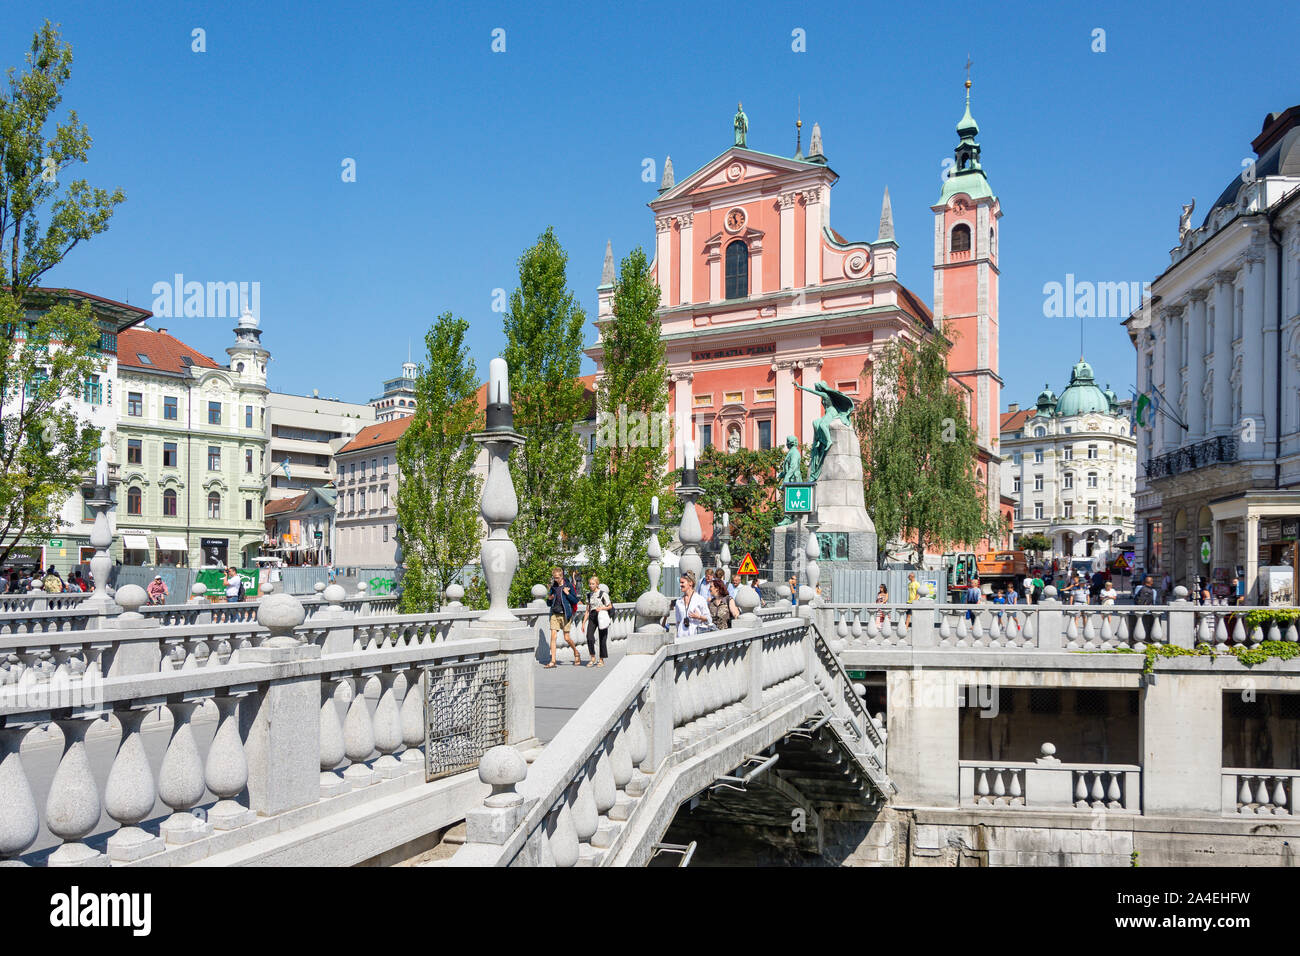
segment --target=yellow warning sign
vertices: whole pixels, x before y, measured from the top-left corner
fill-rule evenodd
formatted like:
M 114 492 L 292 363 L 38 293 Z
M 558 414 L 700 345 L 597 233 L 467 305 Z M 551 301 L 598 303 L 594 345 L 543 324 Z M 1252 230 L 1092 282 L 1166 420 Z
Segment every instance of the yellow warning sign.
M 746 554 L 738 569 L 738 573 L 742 575 L 756 575 L 759 573 L 751 554 L 747 553 Z

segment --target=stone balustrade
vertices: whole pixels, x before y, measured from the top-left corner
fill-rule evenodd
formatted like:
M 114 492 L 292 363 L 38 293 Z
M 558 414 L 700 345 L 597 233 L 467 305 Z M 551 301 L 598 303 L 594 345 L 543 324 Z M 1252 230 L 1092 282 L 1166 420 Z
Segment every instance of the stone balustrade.
M 493 795 L 467 817 L 467 843 L 451 861 L 453 865 L 556 866 L 624 864 L 644 856 L 690 788 L 690 772 L 707 783 L 733 768 L 736 750 L 757 733 L 773 733 L 778 740 L 807 714 L 823 712 L 853 761 L 853 778 L 864 791 L 890 792 L 885 774 L 883 741 L 834 653 L 807 620 L 785 616 L 772 622 L 702 634 L 686 640 L 662 643 L 657 630 L 637 631 L 629 651 L 528 769 L 502 755 L 502 765 L 483 771 L 483 781 L 495 787 Z
M 0 615 L 22 612 L 37 612 L 49 610 L 67 610 L 77 608 L 82 602 L 91 597 L 93 592 L 47 593 L 39 590 L 25 593 L 0 595 Z
M 1102 765 L 1065 763 L 1057 760 L 1053 744 L 1045 743 L 1039 758 L 1033 762 L 985 761 L 959 760 L 959 797 L 961 806 L 1025 808 L 1033 809 L 1094 810 L 1140 812 L 1142 771 L 1140 766 L 1115 764 Z
M 1223 813 L 1229 815 L 1261 815 L 1294 816 L 1300 812 L 1300 804 L 1297 800 L 1297 788 L 1300 784 L 1300 770 L 1270 770 L 1235 768 L 1223 768 L 1222 775 Z

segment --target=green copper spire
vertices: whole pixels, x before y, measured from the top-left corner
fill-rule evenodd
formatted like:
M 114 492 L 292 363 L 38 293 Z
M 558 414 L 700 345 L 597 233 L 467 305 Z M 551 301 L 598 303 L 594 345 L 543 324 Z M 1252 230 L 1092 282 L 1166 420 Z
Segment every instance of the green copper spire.
M 980 146 L 976 140 L 979 128 L 971 113 L 970 102 L 971 83 L 969 76 L 970 60 L 967 66 L 968 75 L 965 82 L 966 94 L 965 111 L 956 128 L 959 138 L 959 142 L 954 152 L 954 163 L 945 181 L 941 192 L 940 203 L 945 203 L 956 193 L 966 193 L 974 200 L 994 197 L 985 175 L 980 160 Z

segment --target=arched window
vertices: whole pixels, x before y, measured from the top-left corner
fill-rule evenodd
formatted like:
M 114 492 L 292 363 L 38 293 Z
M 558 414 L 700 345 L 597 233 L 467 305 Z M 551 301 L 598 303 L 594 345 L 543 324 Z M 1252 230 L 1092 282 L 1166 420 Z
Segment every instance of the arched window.
M 134 515 L 138 515 L 142 514 L 142 490 L 137 487 L 133 487 L 128 490 L 127 499 L 127 508 L 128 514 Z
M 749 277 L 748 273 L 749 257 L 747 245 L 742 241 L 735 241 L 727 246 L 725 261 L 725 274 L 726 280 L 725 295 L 726 299 L 746 298 L 749 294 Z
M 169 489 L 164 491 L 162 498 L 163 512 L 164 516 L 177 516 L 177 495 L 174 490 Z
M 951 239 L 951 250 L 953 253 L 970 251 L 971 247 L 971 231 L 969 226 L 963 223 L 958 225 L 953 229 Z
M 220 519 L 221 515 L 221 499 L 220 494 L 214 491 L 209 494 L 208 499 L 208 517 L 211 519 Z

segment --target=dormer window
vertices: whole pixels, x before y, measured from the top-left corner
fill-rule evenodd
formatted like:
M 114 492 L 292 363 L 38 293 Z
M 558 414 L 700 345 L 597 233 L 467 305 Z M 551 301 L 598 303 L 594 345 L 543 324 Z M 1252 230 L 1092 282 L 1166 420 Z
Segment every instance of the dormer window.
M 955 253 L 962 252 L 969 252 L 971 248 L 971 231 L 969 226 L 963 223 L 958 225 L 953 229 L 951 239 L 951 252 Z
M 749 294 L 749 253 L 746 243 L 738 240 L 727 245 L 725 260 L 725 298 L 730 299 L 746 298 Z

